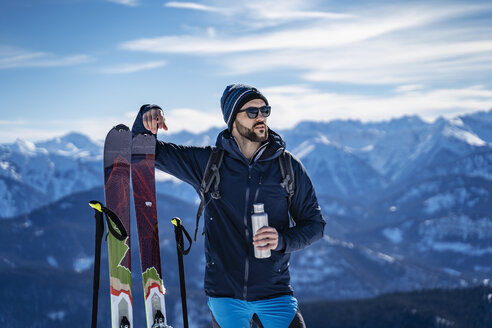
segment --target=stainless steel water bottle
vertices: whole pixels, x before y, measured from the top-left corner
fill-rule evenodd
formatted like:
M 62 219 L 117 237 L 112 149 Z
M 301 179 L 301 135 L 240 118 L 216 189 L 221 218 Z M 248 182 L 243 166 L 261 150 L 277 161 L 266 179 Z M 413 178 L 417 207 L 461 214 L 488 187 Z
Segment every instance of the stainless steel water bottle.
M 264 204 L 258 203 L 253 205 L 254 209 L 254 213 L 251 217 L 252 221 L 253 237 L 259 229 L 265 226 L 268 226 L 268 215 L 264 211 Z M 255 245 L 254 251 L 256 258 L 267 258 L 271 256 L 270 250 L 258 250 Z

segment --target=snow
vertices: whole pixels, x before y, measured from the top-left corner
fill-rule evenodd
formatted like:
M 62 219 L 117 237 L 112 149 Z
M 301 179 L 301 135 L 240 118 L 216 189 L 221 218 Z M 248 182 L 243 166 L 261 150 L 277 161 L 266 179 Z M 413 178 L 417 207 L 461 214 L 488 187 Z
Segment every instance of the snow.
M 443 135 L 447 137 L 455 138 L 464 142 L 472 146 L 484 146 L 487 144 L 484 140 L 480 139 L 477 135 L 471 132 L 460 129 L 454 126 L 446 126 L 443 131 Z
M 309 142 L 310 141 L 306 141 L 302 143 L 297 147 L 293 150 L 293 152 L 299 159 L 303 159 L 305 157 L 315 149 L 315 145 Z
M 49 312 L 47 315 L 50 319 L 54 321 L 57 320 L 61 321 L 65 319 L 66 313 L 67 312 L 59 310 L 61 311 Z
M 439 188 L 438 184 L 431 182 L 427 182 L 429 183 L 424 183 L 420 184 L 416 187 L 413 187 L 404 194 L 398 199 L 398 204 L 402 204 L 410 201 L 415 198 L 418 198 L 425 194 L 433 194 L 438 192 Z
M 74 270 L 78 273 L 89 270 L 92 266 L 94 261 L 94 259 L 90 257 L 81 257 L 74 260 L 73 266 Z
M 41 230 L 36 230 L 34 233 L 35 236 L 38 237 L 44 235 L 44 230 L 40 229 Z
M 481 240 L 492 239 L 492 220 L 486 217 L 478 219 L 472 219 L 466 215 L 460 215 L 458 216 L 444 217 L 435 219 L 427 220 L 423 222 L 419 229 L 419 234 L 423 236 L 424 241 L 430 244 L 435 240 L 442 240 L 445 238 L 455 238 L 464 241 L 477 238 Z
M 474 248 L 473 245 L 460 242 L 434 242 L 431 246 L 433 250 L 441 252 L 446 251 L 450 251 L 464 254 L 474 256 L 481 256 L 487 254 L 492 254 L 492 247 L 489 247 L 481 249 Z
M 331 202 L 327 204 L 324 204 L 323 208 L 323 212 L 325 215 L 328 214 L 345 215 L 347 211 L 346 208 L 341 205 L 337 202 Z
M 36 149 L 36 148 L 35 144 L 29 141 L 21 139 L 17 139 L 15 142 L 16 147 L 17 146 L 20 153 L 25 155 L 27 156 L 31 156 L 35 155 Z
M 464 123 L 461 118 L 457 117 L 455 118 L 453 118 L 449 120 L 449 124 L 450 123 L 455 126 L 459 127 L 463 127 L 464 125 Z
M 460 272 L 456 270 L 451 268 L 446 267 L 442 269 L 444 270 L 443 271 L 453 276 L 461 276 L 461 272 Z
M 450 192 L 439 194 L 428 199 L 424 202 L 425 206 L 424 211 L 428 214 L 433 214 L 437 212 L 447 208 L 451 208 L 456 202 L 455 195 Z M 461 188 L 461 194 L 457 196 L 461 198 L 462 202 L 466 196 L 466 190 Z
M 2 258 L 3 262 L 10 266 L 11 268 L 15 268 L 16 267 L 15 263 L 14 263 L 8 259 L 6 258 Z
M 449 320 L 438 316 L 436 316 L 435 319 L 436 326 L 441 327 L 453 327 L 455 324 L 455 322 Z
M 338 245 L 351 249 L 353 249 L 355 245 L 352 243 L 340 240 L 338 240 L 332 237 L 326 235 L 322 238 L 330 244 L 333 245 Z
M 490 267 L 486 267 L 478 265 L 474 265 L 473 267 L 473 271 L 478 272 L 482 272 L 487 273 L 491 271 L 491 268 Z
M 58 268 L 59 266 L 57 261 L 54 256 L 50 255 L 49 255 L 46 260 L 47 260 L 48 264 L 53 267 Z
M 383 230 L 382 233 L 388 240 L 395 244 L 398 244 L 402 242 L 403 240 L 403 235 L 402 231 L 398 228 L 387 228 Z

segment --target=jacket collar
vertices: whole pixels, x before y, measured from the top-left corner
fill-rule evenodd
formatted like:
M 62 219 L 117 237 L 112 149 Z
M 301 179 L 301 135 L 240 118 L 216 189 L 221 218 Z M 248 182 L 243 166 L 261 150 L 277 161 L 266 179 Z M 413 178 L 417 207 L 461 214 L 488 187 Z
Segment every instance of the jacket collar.
M 269 130 L 269 135 L 268 139 L 258 150 L 256 154 L 252 158 L 251 162 L 262 161 L 267 161 L 275 158 L 279 156 L 285 149 L 285 143 L 281 137 L 277 133 L 270 129 Z M 217 138 L 216 145 L 219 149 L 223 149 L 231 156 L 235 158 L 247 162 L 249 165 L 249 161 L 244 156 L 241 152 L 237 143 L 235 139 L 232 135 L 230 131 L 227 129 L 219 133 Z

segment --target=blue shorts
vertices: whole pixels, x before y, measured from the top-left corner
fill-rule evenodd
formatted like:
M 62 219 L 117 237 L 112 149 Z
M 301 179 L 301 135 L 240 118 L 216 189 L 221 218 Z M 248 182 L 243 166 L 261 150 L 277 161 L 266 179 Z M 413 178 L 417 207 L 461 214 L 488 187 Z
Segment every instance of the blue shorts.
M 215 319 L 221 328 L 250 328 L 250 322 L 255 312 L 265 328 L 283 328 L 288 327 L 296 315 L 298 304 L 296 299 L 293 296 L 287 295 L 276 298 L 251 302 L 232 298 L 217 298 L 209 297 L 208 305 Z

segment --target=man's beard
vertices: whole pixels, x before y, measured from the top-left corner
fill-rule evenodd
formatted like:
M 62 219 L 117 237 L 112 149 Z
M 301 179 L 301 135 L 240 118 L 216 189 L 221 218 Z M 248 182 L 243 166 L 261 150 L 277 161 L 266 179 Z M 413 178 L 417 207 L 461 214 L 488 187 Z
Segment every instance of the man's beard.
M 236 127 L 238 131 L 239 134 L 245 138 L 253 142 L 263 142 L 267 140 L 268 138 L 268 126 L 264 123 L 257 122 L 251 129 L 244 126 L 238 121 L 236 121 Z M 255 133 L 255 127 L 259 125 L 263 125 L 265 126 L 264 133 L 260 134 Z

